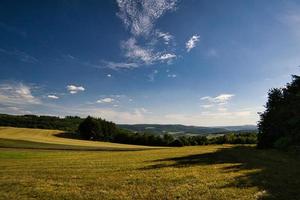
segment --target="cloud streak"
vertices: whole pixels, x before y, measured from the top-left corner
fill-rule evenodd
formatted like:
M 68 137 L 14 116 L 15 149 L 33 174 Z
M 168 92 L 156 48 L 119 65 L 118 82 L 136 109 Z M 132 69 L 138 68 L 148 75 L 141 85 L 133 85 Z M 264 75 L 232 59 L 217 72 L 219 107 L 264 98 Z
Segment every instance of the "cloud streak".
M 233 94 L 221 94 L 215 97 L 206 96 L 201 98 L 201 100 L 210 102 L 211 103 L 224 104 L 228 103 L 228 101 L 232 99 L 235 95 Z
M 51 99 L 59 99 L 59 97 L 55 95 L 48 95 L 47 97 Z
M 191 49 L 195 48 L 197 43 L 199 42 L 200 38 L 200 36 L 198 35 L 193 35 L 186 43 L 186 48 L 188 53 L 189 51 L 190 53 Z
M 116 100 L 115 99 L 107 97 L 108 98 L 105 98 L 97 100 L 97 103 L 112 103 Z
M 6 49 L 0 48 L 0 53 L 5 54 L 9 56 L 11 56 L 16 58 L 20 61 L 27 63 L 37 63 L 38 61 L 39 60 L 35 57 L 30 55 L 25 52 L 17 50 L 15 50 L 11 51 Z
M 14 83 L 12 84 L 1 84 L 0 87 L 0 103 L 5 104 L 12 105 L 16 104 L 17 105 L 35 104 L 39 104 L 41 103 L 40 99 L 36 98 L 32 93 L 32 88 L 29 86 L 22 83 Z

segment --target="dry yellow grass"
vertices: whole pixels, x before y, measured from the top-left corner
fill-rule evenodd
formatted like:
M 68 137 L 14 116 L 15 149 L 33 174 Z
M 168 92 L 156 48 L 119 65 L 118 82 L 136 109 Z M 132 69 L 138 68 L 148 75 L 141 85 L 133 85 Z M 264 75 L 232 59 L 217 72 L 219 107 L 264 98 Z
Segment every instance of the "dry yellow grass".
M 0 138 L 4 139 L 17 140 L 29 141 L 33 142 L 44 143 L 54 144 L 67 145 L 87 147 L 91 147 L 112 148 L 140 149 L 143 148 L 156 148 L 154 147 L 143 146 L 137 145 L 132 145 L 113 143 L 107 142 L 93 141 L 89 141 L 67 138 L 60 137 L 56 136 L 58 135 L 64 132 L 63 131 L 55 130 L 36 129 L 22 128 L 4 127 L 0 127 Z
M 30 200 L 35 199 L 50 200 L 72 200 L 77 199 L 81 200 L 96 199 L 102 200 L 119 199 L 151 200 L 170 199 L 179 199 L 238 200 L 267 199 L 279 199 L 298 200 L 300 191 L 300 159 L 293 154 L 272 150 L 258 150 L 253 146 L 221 145 L 201 146 L 172 148 L 152 149 L 133 151 L 129 147 L 127 151 L 79 151 L 28 149 L 0 148 L 0 200 Z M 38 130 L 30 130 L 31 134 L 30 139 L 41 142 L 45 136 Z M 51 139 L 54 132 L 49 131 L 46 141 L 55 142 L 56 138 Z M 25 132 L 19 132 L 21 139 L 26 140 Z M 5 130 L 0 137 L 7 137 L 9 130 Z M 30 131 L 27 129 L 10 129 L 14 133 L 18 130 Z M 3 144 L 11 145 L 8 139 L 4 139 Z M 14 146 L 19 143 L 23 145 L 22 141 L 15 140 Z M 73 141 L 77 144 L 86 143 L 86 141 Z M 25 145 L 38 145 L 33 142 Z

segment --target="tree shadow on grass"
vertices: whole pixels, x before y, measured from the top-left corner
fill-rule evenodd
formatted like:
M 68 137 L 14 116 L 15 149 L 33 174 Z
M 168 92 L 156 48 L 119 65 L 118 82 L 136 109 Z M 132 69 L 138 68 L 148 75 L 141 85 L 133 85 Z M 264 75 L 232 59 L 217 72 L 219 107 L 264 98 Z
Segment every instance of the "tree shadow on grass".
M 80 136 L 79 134 L 72 132 L 58 132 L 60 133 L 54 134 L 54 136 L 62 138 L 74 139 L 83 140 Z
M 281 199 L 285 200 L 300 199 L 300 157 L 296 155 L 285 152 L 281 152 L 276 150 L 259 150 L 254 147 L 248 146 L 235 146 L 228 148 L 221 148 L 214 152 L 191 155 L 180 157 L 175 157 L 151 161 L 157 163 L 142 170 L 153 169 L 158 169 L 168 167 L 174 167 L 178 168 L 194 166 L 201 166 L 217 164 L 229 164 L 220 168 L 224 174 L 225 173 L 246 170 L 242 176 L 238 176 L 234 181 L 224 186 L 224 188 L 229 187 L 245 188 L 250 187 L 258 187 L 262 192 L 257 194 L 257 199 Z

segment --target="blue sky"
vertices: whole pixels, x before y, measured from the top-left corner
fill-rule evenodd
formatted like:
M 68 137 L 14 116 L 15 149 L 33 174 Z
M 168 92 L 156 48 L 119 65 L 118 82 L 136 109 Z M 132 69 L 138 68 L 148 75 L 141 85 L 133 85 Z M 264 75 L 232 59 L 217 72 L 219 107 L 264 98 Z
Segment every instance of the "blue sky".
M 7 1 L 1 0 L 0 8 L 0 112 L 14 114 L 30 114 L 63 116 L 67 115 L 92 116 L 102 117 L 118 123 L 165 123 L 208 126 L 254 124 L 259 120 L 257 112 L 263 111 L 267 93 L 270 88 L 283 86 L 291 80 L 291 74 L 300 74 L 300 1 L 243 0 L 216 1 L 206 0 L 136 0 L 98 1 L 94 0 L 52 1 Z

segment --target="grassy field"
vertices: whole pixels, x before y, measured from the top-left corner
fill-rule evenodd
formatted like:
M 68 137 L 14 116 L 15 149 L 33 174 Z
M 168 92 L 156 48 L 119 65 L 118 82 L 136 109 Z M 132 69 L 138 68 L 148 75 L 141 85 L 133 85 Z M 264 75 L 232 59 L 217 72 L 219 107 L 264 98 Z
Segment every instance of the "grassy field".
M 0 147 L 8 147 L 6 143 L 10 141 L 12 144 L 14 140 L 18 140 L 13 147 L 23 147 L 23 143 L 27 149 L 28 147 L 27 143 L 31 143 L 31 148 L 42 148 L 43 145 L 46 148 L 50 147 L 61 149 L 65 148 L 70 149 L 78 149 L 76 148 L 85 149 L 141 149 L 156 148 L 154 147 L 143 146 L 137 145 L 131 145 L 112 143 L 108 142 L 92 141 L 88 141 L 71 138 L 67 138 L 67 136 L 64 132 L 57 130 L 34 129 L 22 128 L 4 127 L 0 127 Z
M 57 137 L 50 130 L 48 136 L 42 135 L 41 130 L 19 129 L 20 138 L 1 132 L 10 130 L 1 129 L 0 132 L 1 143 L 0 154 L 0 199 L 126 199 L 214 199 L 218 200 L 233 199 L 300 199 L 300 159 L 294 154 L 270 150 L 258 150 L 251 146 L 224 145 L 154 149 L 150 148 L 144 149 L 137 146 L 97 142 L 90 142 L 100 149 L 90 149 L 87 144 L 88 141 L 76 141 L 66 144 L 65 138 Z M 52 146 L 46 149 L 44 145 Z M 62 149 L 67 146 L 71 149 Z M 59 143 L 52 142 L 60 140 Z M 14 128 L 11 132 L 16 132 Z

